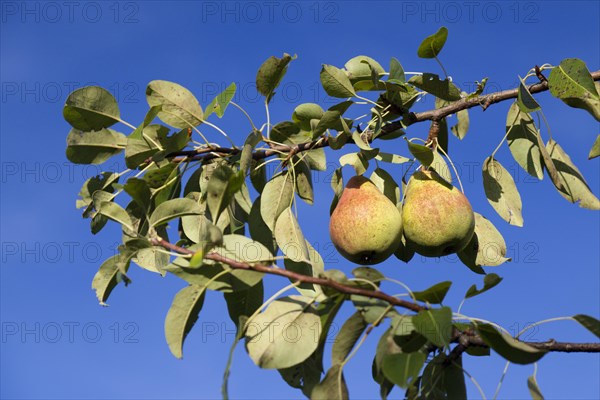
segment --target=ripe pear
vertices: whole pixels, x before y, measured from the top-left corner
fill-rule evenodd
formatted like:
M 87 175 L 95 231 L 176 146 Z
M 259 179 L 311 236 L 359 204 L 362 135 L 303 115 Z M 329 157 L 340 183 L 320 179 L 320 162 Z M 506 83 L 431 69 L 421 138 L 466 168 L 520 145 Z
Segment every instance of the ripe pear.
M 463 193 L 442 178 L 433 170 L 415 172 L 408 183 L 402 209 L 404 236 L 408 246 L 423 256 L 432 257 L 440 257 L 460 251 L 468 244 L 474 232 L 475 224 L 475 218 L 471 205 Z
M 354 176 L 348 182 L 330 219 L 329 231 L 332 242 L 341 255 L 350 261 L 357 264 L 377 264 L 388 258 L 399 246 L 402 236 L 402 218 L 400 212 L 394 203 L 390 200 L 368 179 L 362 176 Z

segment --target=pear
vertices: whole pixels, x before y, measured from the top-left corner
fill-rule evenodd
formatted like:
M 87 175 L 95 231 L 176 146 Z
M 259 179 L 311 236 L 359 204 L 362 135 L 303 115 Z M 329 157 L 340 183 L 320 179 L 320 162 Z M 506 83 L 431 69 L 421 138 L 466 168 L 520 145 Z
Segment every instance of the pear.
M 395 252 L 402 239 L 402 218 L 400 212 L 394 203 L 390 200 L 368 179 L 362 176 L 354 176 L 348 182 L 330 219 L 329 231 L 332 242 L 341 255 L 350 261 L 357 264 L 376 264 L 382 262 Z
M 415 172 L 408 183 L 402 209 L 404 236 L 408 246 L 421 255 L 429 257 L 438 257 L 448 255 L 459 251 L 466 247 L 474 233 L 475 219 L 472 208 L 467 198 L 462 192 L 442 178 L 433 170 Z

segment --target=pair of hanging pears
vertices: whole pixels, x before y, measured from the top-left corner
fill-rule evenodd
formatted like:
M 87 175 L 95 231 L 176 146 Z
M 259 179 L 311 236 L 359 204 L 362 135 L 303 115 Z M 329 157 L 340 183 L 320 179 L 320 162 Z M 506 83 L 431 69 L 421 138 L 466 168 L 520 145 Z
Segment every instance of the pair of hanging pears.
M 468 244 L 474 232 L 475 222 L 473 210 L 466 196 L 432 170 L 421 170 L 414 173 L 408 183 L 401 210 L 368 179 L 362 176 L 355 176 L 349 180 L 330 219 L 329 227 L 331 240 L 340 254 L 350 261 L 359 264 L 376 264 L 385 260 L 399 248 L 403 235 L 407 246 L 423 256 L 432 257 L 440 257 L 460 251 Z

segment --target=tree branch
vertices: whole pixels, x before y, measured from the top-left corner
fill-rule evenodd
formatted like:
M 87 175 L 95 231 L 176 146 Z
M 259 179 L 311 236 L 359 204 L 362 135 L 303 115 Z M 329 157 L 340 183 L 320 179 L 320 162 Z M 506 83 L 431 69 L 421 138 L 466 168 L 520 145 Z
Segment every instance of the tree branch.
M 352 295 L 358 295 L 382 300 L 392 305 L 397 306 L 416 312 L 427 310 L 427 307 L 398 298 L 377 290 L 371 290 L 345 284 L 329 279 L 316 277 L 300 274 L 295 272 L 261 264 L 253 264 L 242 262 L 212 252 L 207 254 L 203 258 L 226 264 L 235 269 L 251 270 L 268 274 L 282 276 L 296 282 L 311 283 L 331 288 L 340 293 Z M 557 342 L 552 339 L 545 342 L 521 342 L 530 346 L 543 350 L 555 352 L 582 352 L 593 353 L 600 352 L 600 343 L 573 343 Z M 481 337 L 470 332 L 459 332 L 455 328 L 452 341 L 458 343 L 453 355 L 458 358 L 468 346 L 489 347 Z M 192 250 L 175 245 L 159 237 L 151 240 L 152 244 L 180 254 L 195 254 Z
M 461 111 L 480 106 L 485 111 L 490 105 L 518 97 L 518 88 L 470 98 L 464 98 L 442 108 L 416 113 L 409 113 L 409 123 L 412 124 L 427 121 L 439 121 L 443 118 Z M 206 149 L 173 152 L 167 157 L 175 157 L 173 161 L 178 162 L 186 160 L 191 161 L 208 160 L 225 156 L 238 154 L 242 150 L 235 148 L 214 147 Z M 329 146 L 328 137 L 324 136 L 316 140 L 292 146 L 286 145 L 276 145 L 267 150 L 257 150 L 253 152 L 253 159 L 257 160 L 266 158 L 284 152 L 297 151 L 298 153 L 310 150 Z M 548 82 L 540 72 L 537 77 L 541 82 L 528 86 L 531 95 L 549 90 Z M 382 135 L 403 128 L 403 121 L 395 121 L 382 126 Z M 600 82 L 600 70 L 591 72 L 592 79 Z

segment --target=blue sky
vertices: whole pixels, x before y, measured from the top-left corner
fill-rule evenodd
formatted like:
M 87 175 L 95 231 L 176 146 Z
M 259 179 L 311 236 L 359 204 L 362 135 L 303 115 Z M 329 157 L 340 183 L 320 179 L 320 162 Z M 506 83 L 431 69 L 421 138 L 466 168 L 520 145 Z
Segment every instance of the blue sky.
M 74 204 L 82 182 L 103 170 L 125 168 L 121 158 L 101 166 L 72 166 L 65 158 L 65 140 L 69 127 L 62 117 L 62 106 L 71 89 L 92 84 L 103 85 L 117 96 L 123 119 L 137 125 L 146 113 L 145 88 L 149 80 L 160 79 L 176 81 L 193 91 L 203 106 L 232 81 L 238 84 L 237 100 L 259 121 L 265 122 L 264 109 L 253 85 L 257 69 L 269 55 L 297 54 L 271 108 L 272 121 L 289 119 L 296 103 L 317 102 L 327 106 L 329 100 L 319 88 L 319 72 L 322 63 L 340 66 L 355 55 L 369 55 L 385 66 L 396 56 L 407 71 L 441 72 L 435 61 L 418 59 L 415 52 L 421 40 L 445 24 L 449 30 L 449 39 L 440 57 L 456 84 L 470 92 L 474 82 L 489 76 L 488 91 L 509 89 L 536 64 L 558 64 L 563 58 L 578 57 L 593 71 L 600 67 L 600 4 L 592 1 L 462 2 L 379 1 L 319 2 L 173 2 L 151 1 L 99 2 L 42 2 L 0 1 L 1 114 L 0 119 L 1 191 L 1 313 L 0 398 L 118 398 L 122 399 L 219 398 L 220 381 L 234 330 L 221 295 L 209 293 L 198 323 L 186 341 L 183 361 L 170 355 L 163 333 L 164 318 L 175 293 L 186 284 L 133 268 L 131 286 L 116 288 L 106 309 L 99 306 L 89 284 L 101 262 L 113 254 L 120 231 L 112 225 L 94 237 Z M 503 137 L 507 102 L 470 113 L 471 127 L 463 142 L 450 138 L 450 150 L 474 209 L 489 218 L 504 235 L 513 262 L 491 269 L 505 279 L 495 290 L 465 304 L 463 313 L 492 320 L 514 332 L 537 320 L 581 313 L 599 316 L 600 215 L 569 203 L 557 194 L 548 177 L 536 183 L 517 167 L 505 145 L 496 156 L 512 172 L 523 199 L 525 227 L 519 229 L 502 222 L 485 199 L 481 179 L 481 164 Z M 582 110 L 572 109 L 545 93 L 538 97 L 555 138 L 578 166 L 596 195 L 600 193 L 599 160 L 586 160 L 599 125 Z M 600 356 L 549 354 L 540 363 L 537 381 L 548 398 L 600 398 Z M 457 308 L 467 287 L 482 280 L 454 259 L 434 260 L 417 257 L 408 265 L 391 258 L 380 266 L 383 272 L 419 291 L 445 279 L 454 281 L 447 303 Z M 299 205 L 299 215 L 306 238 L 320 248 L 330 267 L 350 273 L 351 265 L 329 249 L 326 225 L 332 193 L 327 178 L 343 152 L 328 152 L 329 170 L 313 175 L 316 206 Z M 301 398 L 301 393 L 286 386 L 276 372 L 257 369 L 239 345 L 235 355 L 229 393 L 235 398 Z M 377 330 L 345 369 L 352 398 L 376 398 L 378 391 L 370 376 L 373 351 L 382 329 Z M 498 356 L 486 359 L 466 358 L 464 365 L 491 398 L 505 366 Z M 594 341 L 594 337 L 574 322 L 557 322 L 534 329 L 528 340 Z M 533 367 L 511 365 L 498 398 L 527 398 L 526 379 Z M 240 144 L 249 130 L 242 117 L 231 108 L 219 124 Z M 387 151 L 407 155 L 406 144 L 402 140 L 385 144 Z M 426 137 L 427 126 L 419 123 L 409 129 L 409 137 Z M 271 294 L 283 284 L 278 278 L 267 278 L 266 289 Z M 433 108 L 433 100 L 425 98 L 419 109 Z M 480 397 L 472 384 L 467 381 L 470 397 Z M 393 390 L 392 398 L 402 398 L 401 390 Z M 342 313 L 347 317 L 352 311 L 349 306 Z M 213 141 L 222 140 L 213 130 Z M 399 169 L 389 171 L 399 178 Z

